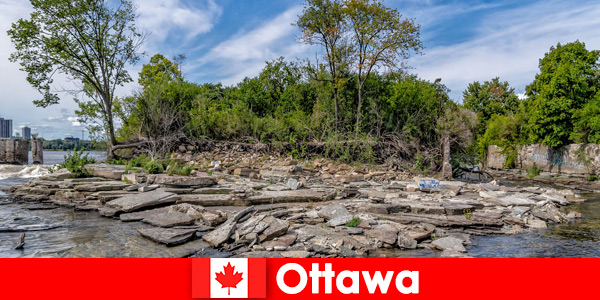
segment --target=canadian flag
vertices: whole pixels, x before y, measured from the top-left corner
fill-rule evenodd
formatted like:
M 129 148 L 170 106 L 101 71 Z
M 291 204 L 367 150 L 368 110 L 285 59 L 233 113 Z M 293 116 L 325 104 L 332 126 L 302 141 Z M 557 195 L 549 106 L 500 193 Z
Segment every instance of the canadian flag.
M 266 259 L 261 259 L 233 258 L 231 259 L 220 258 L 192 259 L 192 298 L 266 298 Z

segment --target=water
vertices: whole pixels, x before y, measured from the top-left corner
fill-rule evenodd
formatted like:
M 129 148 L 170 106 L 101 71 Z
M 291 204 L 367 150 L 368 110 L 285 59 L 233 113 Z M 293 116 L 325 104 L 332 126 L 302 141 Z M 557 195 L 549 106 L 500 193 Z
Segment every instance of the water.
M 476 257 L 600 257 L 600 194 L 589 194 L 584 196 L 590 200 L 585 202 L 572 205 L 564 210 L 569 211 L 576 211 L 581 213 L 583 217 L 569 224 L 563 224 L 552 226 L 548 229 L 524 234 L 508 236 L 507 235 L 476 237 L 472 237 L 473 246 L 468 249 L 469 255 Z

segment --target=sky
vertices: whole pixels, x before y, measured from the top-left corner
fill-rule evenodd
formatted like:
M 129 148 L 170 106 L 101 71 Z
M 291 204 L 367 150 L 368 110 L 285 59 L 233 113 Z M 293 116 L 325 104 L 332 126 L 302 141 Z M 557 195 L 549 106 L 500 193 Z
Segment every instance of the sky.
M 499 1 L 385 0 L 385 5 L 398 9 L 403 17 L 412 18 L 421 26 L 421 39 L 425 48 L 422 55 L 413 55 L 406 62 L 410 72 L 431 81 L 441 78 L 451 91 L 449 96 L 458 103 L 462 103 L 462 93 L 471 82 L 478 81 L 482 82 L 497 77 L 510 83 L 517 93 L 523 93 L 538 72 L 538 63 L 551 46 L 578 40 L 585 43 L 588 50 L 600 49 L 600 1 L 594 0 L 515 0 Z M 289 60 L 321 57 L 322 49 L 305 45 L 298 40 L 300 32 L 293 24 L 303 9 L 303 0 L 134 0 L 138 6 L 136 24 L 150 34 L 142 48 L 146 54 L 138 64 L 127 68 L 136 81 L 142 65 L 154 54 L 159 53 L 169 57 L 185 53 L 184 74 L 188 80 L 199 83 L 221 83 L 234 86 L 244 78 L 258 75 L 266 62 L 282 56 Z M 44 109 L 37 107 L 31 102 L 39 97 L 39 93 L 27 83 L 25 73 L 19 70 L 19 64 L 8 62 L 8 56 L 15 51 L 6 32 L 16 20 L 28 17 L 32 10 L 28 0 L 0 0 L 0 118 L 12 119 L 15 132 L 27 125 L 46 139 L 88 136 L 84 124 L 79 123 L 74 113 L 76 106 L 70 94 L 61 94 L 61 103 Z M 130 94 L 140 88 L 134 83 L 118 89 L 121 95 Z M 55 81 L 58 88 L 70 85 L 64 75 Z

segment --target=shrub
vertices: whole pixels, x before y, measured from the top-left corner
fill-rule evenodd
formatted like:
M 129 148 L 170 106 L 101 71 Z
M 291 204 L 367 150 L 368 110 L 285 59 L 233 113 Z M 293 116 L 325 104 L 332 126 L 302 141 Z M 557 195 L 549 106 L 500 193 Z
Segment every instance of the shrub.
M 144 166 L 144 168 L 148 174 L 160 174 L 164 172 L 164 168 L 162 162 L 158 160 L 149 160 Z
M 360 218 L 358 217 L 353 217 L 350 221 L 346 222 L 346 226 L 349 227 L 357 227 L 360 223 Z
M 536 163 L 534 163 L 531 169 L 529 169 L 527 174 L 528 178 L 533 178 L 539 175 L 542 171 L 543 170 L 539 168 Z
M 76 148 L 73 152 L 65 156 L 64 163 L 60 164 L 59 168 L 65 168 L 72 173 L 78 178 L 88 177 L 90 176 L 89 172 L 85 169 L 85 165 L 88 164 L 95 163 L 95 160 L 93 158 L 89 158 L 87 152 L 84 156 L 82 151 L 77 152 Z

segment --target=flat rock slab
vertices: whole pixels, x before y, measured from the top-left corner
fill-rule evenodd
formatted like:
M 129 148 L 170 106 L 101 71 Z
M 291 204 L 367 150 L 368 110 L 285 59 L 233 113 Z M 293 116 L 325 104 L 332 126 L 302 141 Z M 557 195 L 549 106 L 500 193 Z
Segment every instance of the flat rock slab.
M 164 208 L 159 208 L 155 209 L 142 211 L 138 212 L 128 213 L 121 214 L 119 217 L 122 222 L 127 222 L 142 221 L 143 219 L 157 214 L 166 213 L 169 211 L 169 207 L 162 207 Z
M 125 188 L 129 186 L 129 184 L 123 182 L 111 181 L 103 181 L 97 182 L 88 183 L 81 185 L 75 186 L 76 191 L 88 192 L 111 191 L 123 190 Z
M 334 191 L 330 192 L 316 191 L 308 189 L 302 189 L 304 190 L 276 191 L 265 191 L 258 195 L 252 196 L 247 198 L 248 205 L 275 203 L 305 202 L 312 201 L 325 201 L 330 200 L 334 198 Z
M 24 207 L 28 210 L 50 210 L 58 208 L 58 206 L 51 204 L 34 204 L 26 207 Z
M 453 237 L 445 237 L 443 238 L 437 239 L 432 242 L 431 245 L 436 249 L 444 251 L 445 250 L 451 250 L 464 253 L 466 252 L 466 250 L 463 245 L 463 241 L 460 239 Z
M 492 198 L 485 198 L 485 201 L 498 205 L 505 206 L 531 206 L 536 204 L 537 203 L 533 200 L 526 197 L 520 196 L 504 196 L 506 197 Z
M 84 167 L 94 176 L 106 178 L 116 180 L 121 180 L 123 174 L 125 174 L 125 170 L 126 166 L 122 165 L 115 165 L 93 164 L 89 164 Z
M 141 228 L 137 230 L 142 236 L 151 240 L 158 243 L 164 244 L 168 246 L 173 246 L 185 243 L 193 239 L 196 233 L 196 229 L 187 229 L 165 228 Z
M 190 225 L 194 223 L 194 219 L 187 214 L 175 211 L 176 212 L 169 212 L 154 214 L 147 217 L 142 220 L 142 222 L 155 226 L 168 228 L 169 227 L 179 226 Z
M 352 215 L 350 213 L 343 205 L 339 204 L 332 204 L 334 205 L 329 205 L 321 206 L 319 211 L 318 212 L 318 216 L 324 218 L 328 220 L 330 220 L 343 217 L 348 217 L 352 218 Z
M 195 194 L 193 195 L 182 195 L 180 200 L 177 201 L 177 203 L 185 203 L 203 206 L 242 206 L 246 205 L 246 202 L 242 200 L 234 199 L 228 194 Z
M 386 243 L 392 245 L 396 243 L 398 236 L 398 230 L 393 226 L 389 224 L 382 224 L 374 227 L 373 229 L 365 231 L 365 235 L 369 237 Z
M 217 184 L 217 178 L 208 176 L 197 177 L 185 176 L 171 176 L 163 174 L 157 175 L 148 175 L 148 182 L 151 184 L 157 184 L 173 188 L 194 188 L 209 187 Z
M 173 204 L 181 198 L 178 195 L 158 190 L 140 194 L 134 195 L 129 195 L 107 202 L 105 206 L 112 208 L 125 212 L 132 212 L 141 210 L 153 207 L 162 205 Z

